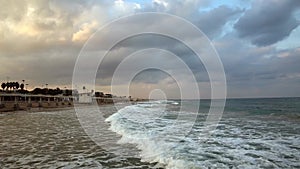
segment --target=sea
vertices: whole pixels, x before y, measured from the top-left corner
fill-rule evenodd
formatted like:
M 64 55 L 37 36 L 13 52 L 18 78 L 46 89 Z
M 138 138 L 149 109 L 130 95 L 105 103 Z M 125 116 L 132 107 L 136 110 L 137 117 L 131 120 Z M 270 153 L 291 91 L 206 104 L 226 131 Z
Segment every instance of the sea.
M 151 168 L 174 169 L 229 168 L 300 168 L 300 98 L 252 98 L 250 99 L 227 99 L 222 117 L 215 120 L 214 127 L 209 126 L 209 132 L 205 129 L 212 123 L 207 123 L 208 112 L 211 107 L 211 100 L 156 100 L 132 104 L 124 103 L 118 103 L 113 105 L 89 106 L 79 106 L 69 110 L 7 113 L 0 114 L 0 168 L 102 168 L 127 169 L 138 168 L 142 169 Z M 197 106 L 197 110 L 190 108 Z

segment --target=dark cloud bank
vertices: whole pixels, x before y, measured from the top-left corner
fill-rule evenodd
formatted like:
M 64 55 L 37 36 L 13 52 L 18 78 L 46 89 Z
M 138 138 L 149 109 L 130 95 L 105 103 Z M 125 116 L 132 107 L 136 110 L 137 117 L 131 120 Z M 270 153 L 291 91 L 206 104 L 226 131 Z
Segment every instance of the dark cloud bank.
M 285 40 L 299 25 L 299 18 L 295 15 L 299 11 L 300 1 L 294 0 L 279 1 L 275 0 L 266 1 L 260 0 L 253 0 L 250 6 L 245 9 L 223 5 L 203 11 L 198 9 L 209 7 L 210 2 L 202 0 L 186 2 L 180 1 L 163 1 L 166 3 L 150 2 L 142 4 L 142 8 L 134 8 L 134 3 L 124 2 L 126 6 L 119 12 L 112 1 L 99 2 L 89 1 L 84 2 L 54 1 L 36 3 L 32 6 L 37 9 L 32 21 L 24 18 L 29 9 L 30 3 L 26 1 L 19 3 L 1 1 L 0 17 L 3 22 L 1 26 L 0 41 L 1 80 L 9 76 L 15 79 L 27 78 L 32 86 L 47 83 L 59 86 L 70 84 L 74 65 L 77 57 L 86 39 L 75 41 L 74 35 L 78 39 L 92 34 L 100 26 L 114 18 L 135 12 L 156 11 L 165 12 L 178 15 L 187 19 L 203 31 L 212 41 L 219 53 L 225 69 L 230 97 L 300 96 L 300 70 L 299 66 L 300 48 L 280 50 L 276 47 L 276 43 Z M 100 67 L 97 81 L 102 85 L 108 85 L 115 68 L 125 56 L 135 51 L 151 47 L 166 49 L 172 52 L 186 62 L 196 76 L 199 83 L 210 82 L 203 65 L 190 50 L 178 42 L 164 37 L 146 35 L 139 37 L 133 37 L 116 45 Z M 136 79 L 137 83 L 153 84 L 165 80 L 167 76 L 155 72 L 152 76 L 148 73 L 142 74 Z M 30 28 L 23 29 L 28 31 L 34 28 L 38 33 L 33 30 L 31 35 L 14 34 L 14 29 L 8 26 L 8 23 L 20 28 L 25 25 L 34 25 Z M 13 7 L 10 11 L 4 9 L 6 5 Z M 105 41 L 97 45 L 101 51 L 101 45 L 105 45 Z M 157 62 L 172 62 L 162 59 Z M 163 21 L 152 21 L 158 25 Z M 143 20 L 136 24 L 143 25 Z M 181 27 L 174 25 L 174 30 Z M 93 19 L 98 23 L 93 25 Z M 123 27 L 118 28 L 121 32 Z

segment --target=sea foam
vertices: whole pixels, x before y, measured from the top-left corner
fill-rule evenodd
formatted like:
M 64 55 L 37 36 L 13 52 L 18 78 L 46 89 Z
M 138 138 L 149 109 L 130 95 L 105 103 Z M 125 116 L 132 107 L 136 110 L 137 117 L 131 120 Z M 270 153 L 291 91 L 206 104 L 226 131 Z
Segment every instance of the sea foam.
M 152 162 L 157 162 L 168 169 L 177 169 L 188 168 L 192 169 L 203 168 L 295 168 L 300 167 L 299 139 L 297 139 L 299 135 L 282 135 L 279 128 L 291 128 L 291 130 L 299 130 L 299 126 L 283 122 L 279 123 L 275 122 L 256 119 L 249 119 L 249 116 L 234 118 L 226 118 L 221 121 L 211 138 L 207 139 L 206 142 L 201 142 L 199 138 L 203 124 L 201 120 L 197 120 L 190 132 L 184 134 L 182 129 L 188 127 L 189 123 L 188 118 L 178 122 L 177 116 L 178 114 L 167 109 L 165 104 L 177 106 L 174 102 L 152 102 L 128 106 L 120 110 L 105 120 L 111 124 L 109 129 L 123 136 L 117 143 L 122 144 L 130 143 L 135 145 L 140 151 L 140 156 L 143 161 Z M 183 112 L 188 116 L 193 113 L 189 112 Z M 204 118 L 200 114 L 198 117 Z

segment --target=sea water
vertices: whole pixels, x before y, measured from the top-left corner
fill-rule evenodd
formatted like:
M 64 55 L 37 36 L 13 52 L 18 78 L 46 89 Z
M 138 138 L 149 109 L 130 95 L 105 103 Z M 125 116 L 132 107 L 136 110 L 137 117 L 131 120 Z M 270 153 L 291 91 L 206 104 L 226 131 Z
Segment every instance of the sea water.
M 225 111 L 222 118 L 217 127 L 208 138 L 203 141 L 201 137 L 202 128 L 205 121 L 210 103 L 210 100 L 205 100 L 200 103 L 200 107 L 198 112 L 181 112 L 175 111 L 185 102 L 192 104 L 198 104 L 199 101 L 154 101 L 128 106 L 120 110 L 105 120 L 111 124 L 110 129 L 123 137 L 119 140 L 119 144 L 127 143 L 134 144 L 139 149 L 142 160 L 149 162 L 158 162 L 168 169 L 199 168 L 300 168 L 300 98 L 282 98 L 280 99 L 231 99 L 227 100 Z M 179 113 L 189 116 L 197 117 L 196 120 L 187 119 L 186 121 L 178 118 Z M 185 128 L 192 123 L 192 127 L 182 133 L 181 128 Z
M 106 148 L 120 137 L 109 130 L 104 134 L 102 131 L 94 134 L 101 135 L 101 145 L 94 142 L 85 131 L 75 111 L 71 110 L 58 110 L 35 112 L 12 112 L 1 114 L 0 119 L 0 169 L 23 168 L 50 168 L 54 169 L 58 168 L 67 169 L 88 169 L 92 168 L 99 169 L 144 168 L 154 168 L 155 164 L 151 164 L 146 162 L 141 162 L 140 158 L 126 154 L 127 146 L 132 151 L 139 152 L 129 145 L 122 145 L 114 144 L 114 150 Z M 104 113 L 108 115 L 114 113 L 116 109 L 111 105 L 106 106 L 100 106 Z M 80 108 L 85 114 L 90 115 L 92 107 L 88 106 Z M 103 120 L 101 123 L 96 123 L 104 130 L 106 126 Z
M 123 106 L 113 105 L 101 106 L 95 110 L 94 106 L 80 107 L 80 112 L 72 110 L 10 113 L 0 114 L 0 168 L 104 168 L 108 169 L 135 168 L 158 168 L 177 169 L 212 168 L 300 168 L 300 98 L 279 98 L 277 99 L 227 99 L 223 115 L 216 128 L 207 138 L 203 139 L 203 129 L 210 105 L 210 100 L 186 100 L 152 101 Z M 199 110 L 189 109 L 200 103 Z M 88 133 L 91 128 L 92 133 Z

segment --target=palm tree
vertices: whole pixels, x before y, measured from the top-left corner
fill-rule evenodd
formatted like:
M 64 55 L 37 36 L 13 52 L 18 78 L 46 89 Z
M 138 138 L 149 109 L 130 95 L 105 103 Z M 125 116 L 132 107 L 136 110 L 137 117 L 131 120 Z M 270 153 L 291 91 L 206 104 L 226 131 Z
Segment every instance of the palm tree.
M 18 89 L 20 86 L 21 85 L 17 82 L 15 82 L 15 89 L 18 90 Z
M 16 88 L 16 82 L 11 82 L 11 85 L 13 86 L 11 86 L 13 90 Z
M 62 94 L 62 92 L 58 86 L 56 89 L 56 95 L 61 94 Z
M 7 82 L 6 85 L 6 89 L 9 90 L 10 90 L 12 85 L 11 86 L 11 82 Z
M 3 91 L 6 87 L 6 83 L 2 83 L 1 88 L 2 86 Z
M 24 88 L 24 84 L 23 82 L 20 86 L 20 88 L 23 92 Z

